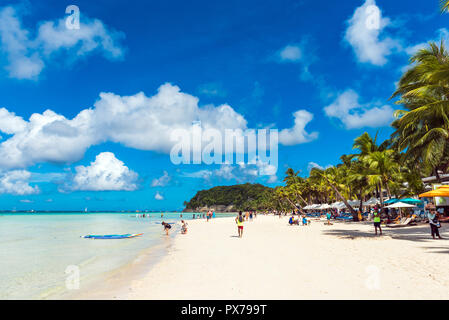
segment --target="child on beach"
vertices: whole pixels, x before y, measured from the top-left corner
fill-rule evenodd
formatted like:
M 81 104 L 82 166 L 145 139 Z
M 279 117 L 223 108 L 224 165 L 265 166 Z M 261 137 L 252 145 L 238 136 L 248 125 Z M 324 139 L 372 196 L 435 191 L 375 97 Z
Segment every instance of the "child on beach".
M 183 220 L 180 222 L 182 223 L 181 232 L 183 234 L 187 234 L 187 226 L 188 224 Z

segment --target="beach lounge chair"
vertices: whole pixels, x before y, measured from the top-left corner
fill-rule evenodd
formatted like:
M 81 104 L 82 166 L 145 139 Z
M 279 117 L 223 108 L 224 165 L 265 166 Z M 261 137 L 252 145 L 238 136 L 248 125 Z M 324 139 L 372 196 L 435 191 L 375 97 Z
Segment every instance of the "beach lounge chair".
M 400 223 L 396 224 L 390 224 L 386 225 L 386 227 L 393 228 L 398 228 L 405 227 L 411 225 L 413 218 L 403 218 Z

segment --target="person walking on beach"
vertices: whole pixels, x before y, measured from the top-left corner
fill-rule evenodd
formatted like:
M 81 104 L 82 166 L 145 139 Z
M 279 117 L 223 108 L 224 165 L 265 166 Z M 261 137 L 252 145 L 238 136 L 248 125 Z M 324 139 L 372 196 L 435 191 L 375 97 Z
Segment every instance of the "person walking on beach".
M 431 234 L 433 239 L 436 239 L 437 236 L 439 239 L 443 239 L 442 238 L 439 233 L 439 229 L 441 226 L 440 222 L 439 221 L 439 217 L 435 207 L 429 207 L 429 211 L 428 216 L 429 222 L 431 229 Z
M 238 234 L 239 238 L 242 238 L 243 234 L 243 228 L 244 218 L 242 212 L 243 211 L 239 211 L 239 213 L 235 220 L 238 227 Z
M 374 218 L 373 218 L 375 230 L 375 234 L 377 237 L 377 230 L 379 227 L 380 233 L 380 235 L 382 235 L 381 222 L 381 217 L 380 210 L 375 210 L 373 214 Z

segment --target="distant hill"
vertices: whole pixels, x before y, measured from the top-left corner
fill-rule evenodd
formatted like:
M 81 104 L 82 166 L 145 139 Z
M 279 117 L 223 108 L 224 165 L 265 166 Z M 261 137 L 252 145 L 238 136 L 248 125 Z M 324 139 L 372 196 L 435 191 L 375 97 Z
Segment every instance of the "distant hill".
M 185 207 L 184 212 L 202 212 L 214 209 L 217 212 L 233 212 L 241 210 L 260 210 L 265 208 L 266 200 L 273 194 L 274 189 L 258 184 L 248 184 L 229 186 L 220 186 L 205 190 L 198 191 L 196 195 L 188 202 L 184 203 Z

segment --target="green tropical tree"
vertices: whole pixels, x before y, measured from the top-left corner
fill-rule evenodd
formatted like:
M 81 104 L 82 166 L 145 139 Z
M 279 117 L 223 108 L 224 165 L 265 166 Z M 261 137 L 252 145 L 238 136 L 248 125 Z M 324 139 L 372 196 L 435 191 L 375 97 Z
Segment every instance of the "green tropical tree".
M 441 13 L 442 12 L 448 12 L 449 10 L 449 0 L 440 0 Z
M 424 169 L 428 169 L 428 173 L 432 173 L 439 178 L 439 171 L 447 172 L 449 165 L 449 55 L 442 40 L 440 46 L 433 42 L 429 43 L 429 47 L 419 50 L 411 59 L 412 67 L 401 77 L 398 88 L 391 98 L 400 97 L 397 103 L 403 106 L 405 110 L 400 110 L 395 113 L 396 119 L 392 124 L 395 131 L 392 135 L 393 145 L 398 152 L 405 152 L 407 159 Z
M 363 161 L 365 161 L 369 168 L 369 170 L 366 175 L 368 183 L 372 186 L 378 186 L 381 191 L 380 196 L 381 205 L 383 206 L 383 191 L 384 187 L 387 192 L 388 197 L 392 198 L 391 187 L 394 183 L 397 183 L 394 178 L 398 178 L 400 171 L 400 167 L 395 157 L 395 151 L 391 149 L 386 150 L 374 152 L 365 157 Z
M 344 189 L 348 186 L 340 183 L 341 175 L 341 171 L 336 167 L 331 167 L 324 170 L 317 168 L 312 169 L 310 175 L 317 180 L 321 180 L 322 181 L 329 186 L 331 190 L 335 193 L 336 198 L 342 201 L 346 206 L 350 212 L 353 216 L 355 221 L 358 221 L 358 216 L 356 212 L 350 204 L 339 188 Z

